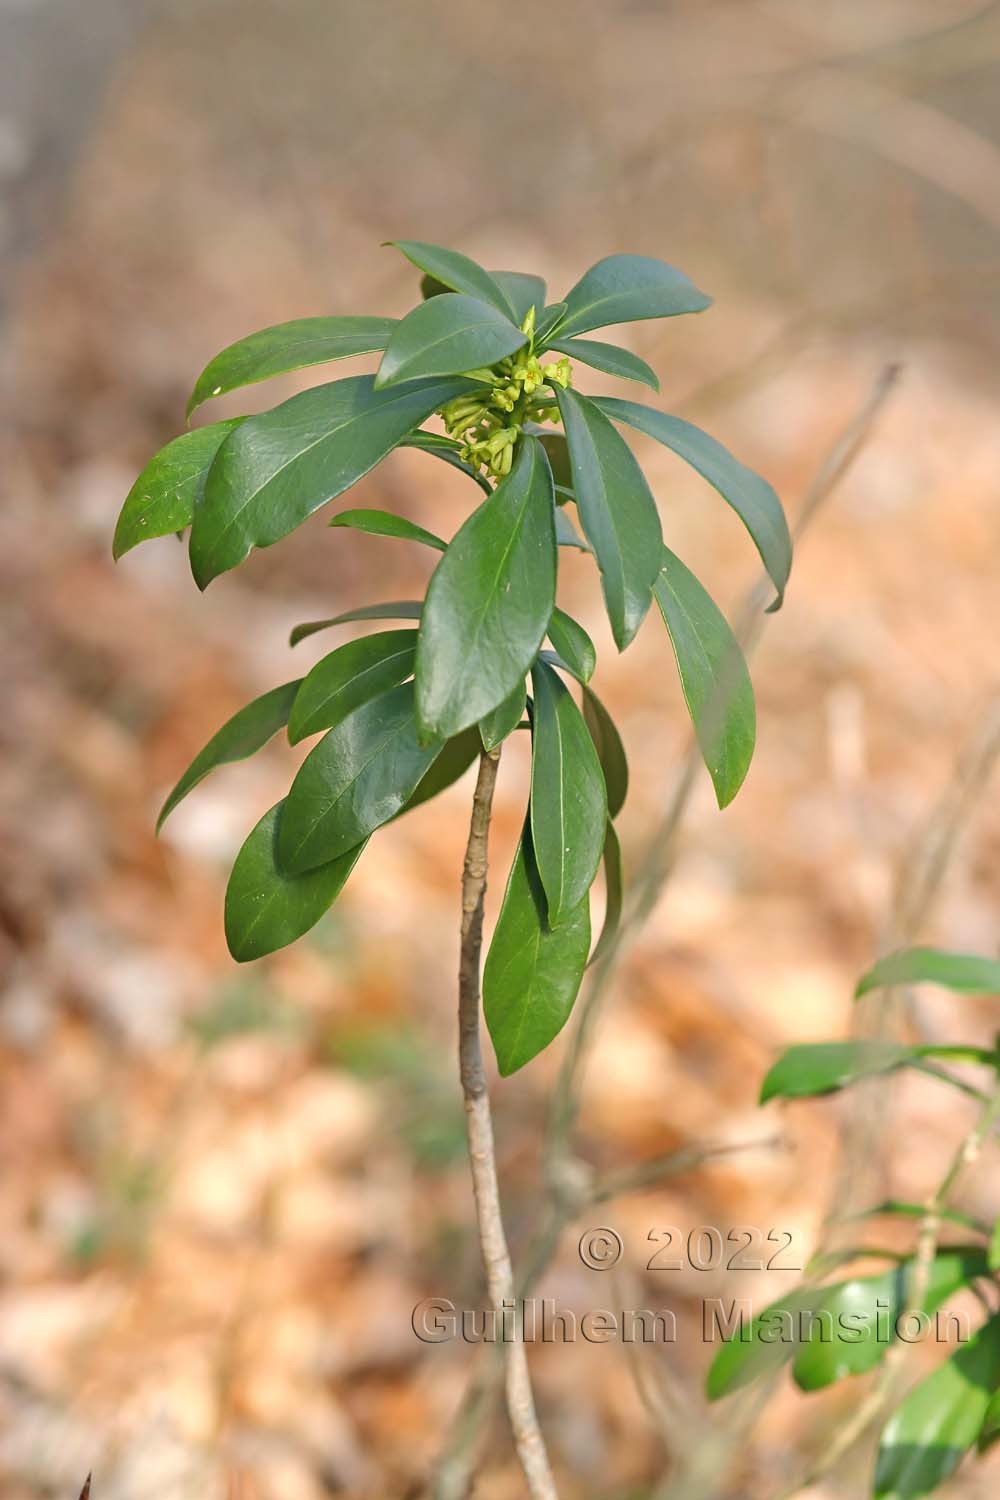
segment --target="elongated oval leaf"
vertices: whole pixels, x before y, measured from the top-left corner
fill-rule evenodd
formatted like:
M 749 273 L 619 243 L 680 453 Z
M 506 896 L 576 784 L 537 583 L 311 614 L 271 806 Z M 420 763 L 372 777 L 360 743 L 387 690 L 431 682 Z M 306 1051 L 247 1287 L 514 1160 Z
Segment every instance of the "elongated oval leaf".
M 615 818 L 626 800 L 628 785 L 628 765 L 623 743 L 616 726 L 604 704 L 590 688 L 585 687 L 583 693 L 583 717 L 596 749 L 605 780 L 609 817 Z
M 326 619 L 301 623 L 292 629 L 289 639 L 289 645 L 294 646 L 311 635 L 340 624 L 358 621 L 393 619 L 420 619 L 422 611 L 422 602 L 415 600 L 391 601 L 356 608 Z
M 526 344 L 527 338 L 507 316 L 492 306 L 473 297 L 455 293 L 446 293 L 419 304 L 397 324 L 384 353 L 376 377 L 376 389 L 380 390 L 421 377 L 448 375 L 488 367 Z
M 281 801 L 262 818 L 245 841 L 235 861 L 227 887 L 225 903 L 225 931 L 230 954 L 240 963 L 267 955 L 295 941 L 318 922 L 338 896 L 366 845 L 363 841 L 336 860 L 293 878 L 282 872 L 276 858 L 280 822 L 285 803 Z
M 562 338 L 613 324 L 699 312 L 711 305 L 712 299 L 698 290 L 684 273 L 660 260 L 634 255 L 611 255 L 592 266 L 566 296 L 566 312 L 556 326 L 557 335 Z
M 502 1076 L 509 1076 L 541 1052 L 565 1025 L 577 995 L 587 959 L 590 941 L 589 903 L 585 895 L 555 930 L 546 921 L 545 902 L 532 852 L 530 832 L 526 826 L 510 873 L 502 906 L 484 966 L 483 983 L 484 1014 Z
M 505 271 L 493 271 L 489 273 L 492 279 L 501 289 L 519 326 L 522 324 L 533 306 L 536 311 L 536 322 L 545 305 L 546 283 L 541 277 L 525 273 Z
M 346 527 L 377 535 L 416 541 L 442 552 L 446 550 L 447 544 L 433 533 L 411 521 L 390 512 L 376 509 L 352 509 L 337 514 L 329 523 L 331 527 Z
M 416 739 L 413 684 L 405 683 L 361 705 L 327 733 L 303 763 L 290 789 L 279 834 L 279 864 L 288 874 L 298 874 L 340 856 L 400 812 L 442 749 L 440 740 L 423 748 Z
M 192 572 L 202 589 L 216 576 L 238 565 L 254 547 L 268 547 L 292 531 L 317 509 L 352 486 L 440 405 L 469 387 L 465 381 L 424 381 L 396 390 L 375 392 L 370 375 L 330 383 L 301 393 L 271 411 L 246 419 L 221 445 L 205 481 L 203 496 L 195 511 L 190 546 Z
M 882 959 L 861 978 L 855 991 L 856 999 L 872 990 L 898 985 L 930 983 L 961 993 L 976 994 L 1000 994 L 1000 959 L 990 958 L 925 947 L 916 947 L 891 954 Z
M 493 749 L 507 738 L 520 724 L 525 707 L 526 697 L 525 685 L 522 681 L 507 698 L 502 701 L 493 711 L 479 719 L 479 729 L 483 747 L 487 750 Z
M 193 430 L 171 441 L 150 460 L 133 485 L 122 507 L 113 539 L 113 556 L 117 560 L 141 542 L 183 530 L 190 525 L 210 467 L 222 443 L 244 419 L 236 418 Z
M 421 620 L 416 669 L 418 715 L 423 730 L 430 735 L 450 735 L 475 722 L 506 699 L 522 681 L 541 644 L 552 611 L 556 574 L 554 507 L 548 466 L 534 439 L 523 438 L 510 473 L 459 529 L 430 580 Z
M 627 424 L 660 442 L 680 456 L 711 484 L 742 520 L 777 591 L 777 597 L 769 609 L 774 610 L 781 606 L 792 562 L 792 542 L 781 502 L 770 484 L 735 458 L 716 440 L 690 423 L 643 405 L 613 398 L 597 398 L 597 405 L 613 420 Z
M 417 634 L 413 629 L 378 633 L 349 642 L 322 659 L 303 679 L 292 706 L 288 724 L 288 740 L 293 744 L 311 735 L 332 728 L 357 707 L 400 683 L 412 674 L 415 657 Z
M 555 649 L 571 672 L 583 683 L 588 683 L 596 667 L 596 649 L 586 630 L 571 616 L 555 605 L 548 626 L 547 634 Z
M 673 646 L 682 688 L 702 754 L 713 783 L 720 809 L 734 799 L 748 771 L 755 745 L 756 717 L 753 689 L 741 649 L 723 615 L 696 578 L 673 553 L 663 548 L 663 565 L 653 591 Z
M 600 959 L 615 941 L 620 925 L 623 906 L 624 888 L 621 848 L 614 826 L 609 817 L 606 827 L 603 855 L 606 895 L 605 915 L 600 936 L 590 957 L 588 967 Z
M 227 347 L 212 360 L 198 378 L 187 406 L 187 416 L 206 400 L 280 374 L 365 353 L 384 350 L 397 319 L 377 317 L 344 316 L 301 318 L 263 329 Z
M 908 1260 L 875 1276 L 853 1278 L 828 1287 L 814 1320 L 802 1328 L 801 1346 L 794 1359 L 791 1375 L 803 1391 L 816 1391 L 847 1377 L 866 1373 L 880 1363 L 896 1333 L 896 1321 L 907 1308 L 912 1261 Z M 946 1300 L 986 1270 L 985 1255 L 979 1246 L 940 1250 L 931 1264 L 922 1310 L 933 1315 Z
M 1000 1377 L 1000 1315 L 992 1316 L 969 1342 L 959 1347 L 948 1360 L 911 1390 L 883 1429 L 877 1460 L 874 1485 L 875 1500 L 913 1500 L 929 1493 L 953 1473 L 978 1436 Z
M 475 261 L 459 252 L 425 242 L 397 240 L 388 242 L 401 251 L 404 256 L 434 282 L 453 292 L 466 294 L 490 305 L 509 319 L 514 315 L 516 309 L 497 278 L 488 272 Z M 467 368 L 480 362 L 474 360 Z
M 551 667 L 539 660 L 531 671 L 534 693 L 531 786 L 531 821 L 532 847 L 546 899 L 550 926 L 558 927 L 588 894 L 602 856 L 607 816 L 607 802 L 603 774 L 594 744 L 574 699 Z
M 772 1375 L 793 1358 L 798 1347 L 797 1332 L 803 1320 L 815 1315 L 828 1289 L 820 1286 L 806 1286 L 794 1290 L 771 1304 L 728 1336 L 712 1360 L 706 1380 L 706 1394 L 710 1401 L 718 1400 L 767 1375 Z M 728 1332 L 727 1328 L 720 1324 L 718 1332 Z M 734 1319 L 739 1317 L 738 1305 L 734 1309 Z
M 660 570 L 662 538 L 658 513 L 647 483 L 633 455 L 608 418 L 588 399 L 571 390 L 558 389 L 557 396 L 569 447 L 573 485 L 581 524 L 598 562 L 606 605 L 614 637 L 620 651 L 632 640 L 650 605 L 653 585 Z
M 654 370 L 642 359 L 630 351 L 619 346 L 598 341 L 559 337 L 548 340 L 547 347 L 610 375 L 639 382 L 658 392 L 660 388 L 659 380 Z
M 156 827 L 158 832 L 169 815 L 184 797 L 211 771 L 221 765 L 240 761 L 253 755 L 286 724 L 302 679 L 298 679 L 271 690 L 248 704 L 228 720 L 197 755 L 169 794 L 158 816 Z
M 852 1041 L 799 1044 L 788 1048 L 769 1070 L 762 1085 L 760 1099 L 761 1105 L 776 1097 L 796 1098 L 817 1096 L 837 1091 L 859 1080 L 892 1071 L 920 1055 L 919 1049 L 895 1042 L 876 1040 L 856 1040 Z

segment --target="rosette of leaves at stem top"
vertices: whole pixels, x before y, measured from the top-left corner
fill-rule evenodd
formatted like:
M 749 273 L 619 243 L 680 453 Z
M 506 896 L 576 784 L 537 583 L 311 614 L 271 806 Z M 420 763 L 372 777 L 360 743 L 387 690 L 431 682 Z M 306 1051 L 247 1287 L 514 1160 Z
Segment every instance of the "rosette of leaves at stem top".
M 603 326 L 701 312 L 711 301 L 680 271 L 654 258 L 615 254 L 596 263 L 555 303 L 539 276 L 485 270 L 464 254 L 408 240 L 396 246 L 423 274 L 423 300 L 403 319 L 351 316 L 306 318 L 263 330 L 223 350 L 197 379 L 188 408 L 278 374 L 367 353 L 381 354 L 377 372 L 319 384 L 267 411 L 199 426 L 168 443 L 143 470 L 124 503 L 113 543 L 116 558 L 146 539 L 188 530 L 191 570 L 201 589 L 261 547 L 271 546 L 356 483 L 397 447 L 417 448 L 468 475 L 473 505 L 448 542 L 399 516 L 370 508 L 340 511 L 330 524 L 413 541 L 440 554 L 423 600 L 367 605 L 297 628 L 291 640 L 350 622 L 392 623 L 331 650 L 304 677 L 273 688 L 229 720 L 195 759 L 166 800 L 160 822 L 213 767 L 249 756 L 284 727 L 292 743 L 319 736 L 283 799 L 254 828 L 236 859 L 226 895 L 226 932 L 233 957 L 247 961 L 283 947 L 310 929 L 335 900 L 374 831 L 457 780 L 479 755 L 523 727 L 532 735 L 531 781 L 525 823 L 484 970 L 484 1008 L 502 1072 L 520 1068 L 556 1035 L 569 1014 L 591 951 L 589 892 L 603 863 L 607 888 L 604 943 L 609 942 L 621 903 L 621 865 L 614 820 L 626 798 L 627 768 L 622 739 L 590 683 L 597 657 L 587 631 L 556 604 L 559 547 L 575 546 L 593 554 L 615 643 L 625 650 L 655 600 L 674 652 L 683 692 L 720 807 L 734 797 L 748 769 L 755 738 L 754 699 L 746 666 L 726 619 L 685 564 L 665 545 L 653 493 L 619 428 L 623 424 L 664 444 L 704 476 L 744 522 L 781 601 L 791 562 L 789 532 L 775 491 L 701 430 L 643 403 L 586 396 L 576 385 L 578 367 L 587 366 L 658 389 L 655 373 L 631 351 L 585 336 Z

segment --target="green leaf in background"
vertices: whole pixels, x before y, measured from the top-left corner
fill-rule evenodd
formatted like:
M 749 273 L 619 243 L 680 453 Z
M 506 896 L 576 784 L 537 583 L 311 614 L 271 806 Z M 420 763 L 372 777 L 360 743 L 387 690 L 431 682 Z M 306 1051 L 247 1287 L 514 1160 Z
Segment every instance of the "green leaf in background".
M 126 498 L 119 516 L 113 540 L 113 555 L 116 561 L 141 542 L 183 530 L 190 525 L 210 467 L 222 443 L 244 419 L 236 418 L 195 429 L 171 441 L 154 456 L 139 475 Z
M 777 591 L 777 597 L 769 609 L 774 610 L 781 606 L 792 562 L 792 542 L 781 502 L 770 484 L 736 459 L 716 440 L 690 423 L 647 406 L 613 398 L 597 398 L 597 405 L 613 420 L 627 424 L 658 441 L 676 453 L 708 481 L 739 516 L 746 528 Z
M 900 985 L 930 983 L 961 993 L 976 994 L 1000 994 L 1000 959 L 958 953 L 927 947 L 917 947 L 887 955 L 872 967 L 860 980 L 854 995 L 858 998 L 872 990 Z
M 714 1401 L 729 1395 L 762 1377 L 774 1373 L 793 1358 L 798 1347 L 794 1333 L 801 1325 L 802 1319 L 814 1314 L 821 1304 L 827 1289 L 821 1286 L 806 1286 L 797 1289 L 771 1304 L 749 1322 L 742 1332 L 738 1330 L 722 1344 L 712 1361 L 706 1379 L 706 1393 L 709 1400 Z
M 477 483 L 486 495 L 492 494 L 492 487 L 487 478 L 480 472 L 474 469 L 461 458 L 461 445 L 443 434 L 434 433 L 418 430 L 408 434 L 400 441 L 399 448 L 414 448 L 428 453 L 446 463 Z
M 569 546 L 592 554 L 592 549 L 588 543 L 580 537 L 563 509 L 558 505 L 555 514 L 555 522 L 556 538 L 558 546 Z
M 387 602 L 357 608 L 326 619 L 302 623 L 294 627 L 290 634 L 289 645 L 294 646 L 311 635 L 343 623 L 391 619 L 420 619 L 422 611 L 422 602 L 416 600 L 386 601 Z
M 590 637 L 581 625 L 558 606 L 554 606 L 547 630 L 548 637 L 557 652 L 571 672 L 583 683 L 588 683 L 596 667 L 596 650 Z
M 467 381 L 422 381 L 397 390 L 375 392 L 371 376 L 358 376 L 316 387 L 291 398 L 271 411 L 246 419 L 221 445 L 206 479 L 202 498 L 196 508 L 191 533 L 191 565 L 197 584 L 203 589 L 216 576 L 238 565 L 254 547 L 268 547 L 299 526 L 312 513 L 353 485 L 440 405 L 468 388 Z
M 433 533 L 411 521 L 387 511 L 375 509 L 352 509 L 337 514 L 329 523 L 331 527 L 346 527 L 370 534 L 415 541 L 444 552 L 447 544 Z
M 366 845 L 362 842 L 336 860 L 293 878 L 281 872 L 276 859 L 280 822 L 285 803 L 281 801 L 266 814 L 249 835 L 238 854 L 228 882 L 225 901 L 225 932 L 230 953 L 239 963 L 254 960 L 290 944 L 315 925 L 335 901 Z
M 852 1278 L 828 1287 L 816 1317 L 793 1360 L 792 1375 L 799 1388 L 808 1392 L 822 1389 L 843 1378 L 868 1372 L 882 1361 L 895 1334 L 896 1321 L 908 1306 L 908 1283 L 912 1274 L 912 1259 L 874 1276 Z M 927 1314 L 934 1314 L 948 1298 L 986 1272 L 985 1255 L 980 1247 L 939 1250 L 930 1268 L 923 1308 Z
M 484 750 L 491 750 L 501 743 L 519 726 L 525 709 L 526 697 L 525 685 L 523 680 L 507 698 L 489 713 L 480 719 L 478 726 Z
M 396 248 L 432 281 L 455 293 L 463 293 L 491 306 L 509 319 L 515 314 L 515 307 L 500 284 L 499 278 L 492 275 L 470 258 L 458 252 L 424 242 L 400 240 L 387 242 Z M 465 367 L 470 368 L 483 361 L 473 360 Z M 500 273 L 506 276 L 518 273 Z M 526 278 L 534 282 L 538 278 Z
M 288 874 L 301 873 L 338 857 L 400 812 L 442 749 L 440 740 L 424 748 L 417 743 L 413 683 L 405 683 L 359 706 L 325 735 L 306 758 L 292 784 L 281 822 L 279 841 L 279 863 Z
M 536 310 L 536 322 L 544 307 L 546 294 L 546 283 L 542 278 L 530 274 L 515 272 L 494 271 L 489 273 L 493 281 L 499 286 L 507 301 L 518 325 L 522 324 L 533 306 Z
M 621 848 L 614 826 L 609 817 L 606 827 L 603 857 L 606 893 L 605 915 L 600 936 L 590 957 L 588 966 L 598 961 L 613 943 L 619 930 L 623 906 L 624 889 Z
M 417 631 L 408 629 L 377 633 L 348 642 L 319 661 L 302 681 L 293 703 L 288 723 L 288 739 L 293 745 L 313 734 L 330 729 L 363 703 L 387 691 L 412 675 L 416 651 Z
M 619 346 L 598 341 L 560 337 L 549 340 L 547 347 L 609 375 L 641 383 L 658 392 L 660 388 L 659 380 L 654 370 L 642 359 L 630 351 Z
M 913 1500 L 929 1493 L 952 1474 L 979 1436 L 992 1397 L 1000 1381 L 1000 1315 L 992 1316 L 969 1342 L 959 1347 L 938 1369 L 917 1384 L 909 1393 L 884 1427 L 880 1442 L 874 1482 L 875 1500 Z
M 287 723 L 292 706 L 301 683 L 300 678 L 271 690 L 245 706 L 224 724 L 193 760 L 166 799 L 157 820 L 156 828 L 158 833 L 168 816 L 196 785 L 218 766 L 247 759 L 259 750 Z
M 399 322 L 390 339 L 380 363 L 375 382 L 376 391 L 419 377 L 449 375 L 488 367 L 523 346 L 528 340 L 508 316 L 476 298 L 457 293 L 444 293 L 419 304 Z
M 624 440 L 594 402 L 571 390 L 556 390 L 569 448 L 573 485 L 581 524 L 598 562 L 606 605 L 616 643 L 621 651 L 631 642 L 650 605 L 653 585 L 661 567 L 662 537 L 656 505 L 642 472 Z
M 675 653 L 681 685 L 702 754 L 714 786 L 719 807 L 724 808 L 733 800 L 747 774 L 755 745 L 756 717 L 753 689 L 742 652 L 724 616 L 696 578 L 674 554 L 664 547 L 662 552 L 663 564 L 653 590 Z
M 868 1077 L 891 1072 L 902 1066 L 920 1067 L 924 1060 L 937 1058 L 995 1066 L 1000 1065 L 1000 1057 L 990 1049 L 942 1044 L 925 1044 L 913 1046 L 883 1040 L 856 1040 L 856 1041 L 801 1044 L 787 1049 L 769 1071 L 762 1086 L 760 1100 L 761 1105 L 774 1097 L 810 1097 L 834 1092 Z
M 457 532 L 429 582 L 421 622 L 416 666 L 418 718 L 423 729 L 431 735 L 449 736 L 481 718 L 509 697 L 524 677 L 539 648 L 551 616 L 555 592 L 556 556 L 553 500 L 548 466 L 534 439 L 523 438 L 510 473 Z
M 439 753 L 397 816 L 401 816 L 434 797 L 457 781 L 479 757 L 481 745 L 478 729 L 473 726 L 445 742 Z
M 994 1223 L 991 1231 L 988 1250 L 988 1264 L 991 1272 L 996 1272 L 1000 1267 L 1000 1216 Z
M 187 406 L 187 417 L 206 400 L 287 372 L 366 353 L 384 350 L 397 320 L 382 317 L 344 316 L 301 318 L 263 329 L 227 347 L 212 360 L 198 378 Z
M 596 748 L 571 694 L 550 666 L 540 659 L 531 670 L 534 694 L 530 814 L 532 843 L 537 867 L 547 901 L 549 925 L 556 929 L 586 898 L 602 856 L 607 816 L 605 783 Z
M 628 786 L 628 768 L 626 755 L 619 732 L 605 706 L 592 690 L 585 686 L 582 701 L 583 717 L 596 749 L 605 780 L 609 817 L 615 818 L 625 802 Z
M 532 852 L 530 832 L 526 825 L 512 866 L 501 909 L 485 963 L 483 977 L 484 1014 L 502 1076 L 509 1076 L 541 1052 L 556 1036 L 568 1018 L 577 995 L 587 959 L 590 942 L 589 904 L 586 895 L 575 907 L 567 911 L 561 924 L 553 930 L 545 918 L 545 900 Z
M 1000 1390 L 997 1390 L 990 1399 L 977 1442 L 977 1446 L 980 1453 L 987 1451 L 1000 1437 Z
M 699 291 L 681 271 L 659 260 L 637 255 L 611 255 L 599 261 L 585 273 L 566 296 L 566 311 L 557 326 L 558 337 L 563 338 L 613 324 L 699 312 L 711 305 L 712 299 Z

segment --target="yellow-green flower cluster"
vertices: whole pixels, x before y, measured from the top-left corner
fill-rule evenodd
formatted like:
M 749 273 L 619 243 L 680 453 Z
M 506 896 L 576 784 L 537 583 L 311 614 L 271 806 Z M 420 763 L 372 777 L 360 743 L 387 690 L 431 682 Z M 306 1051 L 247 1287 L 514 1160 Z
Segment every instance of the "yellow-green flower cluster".
M 456 399 L 441 409 L 448 435 L 462 444 L 460 457 L 478 471 L 482 468 L 495 477 L 501 478 L 511 470 L 515 446 L 525 422 L 559 421 L 552 387 L 557 385 L 567 388 L 571 383 L 571 362 L 564 357 L 543 365 L 533 351 L 535 313 L 533 307 L 521 327 L 530 336 L 527 347 L 502 360 L 488 370 L 473 372 L 485 382 L 481 389 Z

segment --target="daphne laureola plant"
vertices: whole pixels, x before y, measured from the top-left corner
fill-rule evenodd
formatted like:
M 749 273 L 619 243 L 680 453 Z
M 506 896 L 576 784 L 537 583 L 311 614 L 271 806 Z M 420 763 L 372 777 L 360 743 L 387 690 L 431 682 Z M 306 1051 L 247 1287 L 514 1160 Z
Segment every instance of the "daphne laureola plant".
M 422 451 L 466 475 L 476 503 L 448 541 L 397 515 L 374 509 L 343 509 L 329 525 L 415 542 L 440 554 L 423 599 L 364 604 L 295 628 L 290 643 L 348 623 L 409 622 L 347 641 L 301 676 L 259 696 L 220 728 L 168 794 L 157 826 L 212 769 L 250 756 L 284 728 L 291 745 L 318 736 L 283 800 L 263 815 L 236 857 L 225 897 L 225 932 L 234 959 L 252 961 L 297 940 L 329 911 L 376 830 L 435 796 L 479 762 L 463 885 L 460 1054 L 478 1213 L 490 1294 L 496 1305 L 514 1290 L 499 1210 L 478 1034 L 480 950 L 487 833 L 496 763 L 505 739 L 525 729 L 532 739 L 525 822 L 482 973 L 482 1005 L 501 1075 L 519 1070 L 550 1043 L 567 1021 L 588 963 L 612 941 L 622 905 L 622 864 L 615 826 L 629 784 L 625 751 L 611 716 L 590 685 L 597 653 L 585 629 L 556 603 L 559 549 L 575 547 L 593 554 L 616 647 L 629 646 L 654 601 L 668 634 L 692 724 L 721 808 L 738 792 L 756 740 L 753 690 L 737 640 L 706 590 L 663 540 L 657 504 L 619 426 L 656 439 L 699 472 L 745 523 L 781 603 L 791 564 L 790 534 L 775 490 L 695 426 L 643 403 L 583 394 L 577 385 L 581 365 L 658 390 L 656 373 L 631 351 L 584 336 L 603 326 L 703 312 L 711 302 L 680 270 L 645 256 L 609 255 L 552 304 L 539 276 L 485 270 L 462 253 L 402 240 L 395 245 L 422 273 L 422 300 L 406 317 L 310 317 L 268 328 L 224 349 L 199 376 L 187 408 L 280 374 L 370 352 L 382 355 L 376 372 L 320 384 L 259 415 L 231 418 L 187 431 L 154 456 L 127 495 L 114 536 L 116 559 L 144 540 L 189 530 L 190 567 L 200 588 L 291 532 L 402 446 Z M 888 1428 L 875 1487 L 880 1496 L 926 1494 L 969 1445 L 1000 1433 L 1000 1319 L 989 1318 L 977 1341 L 938 1370 L 928 1397 L 920 1385 Z M 804 1390 L 873 1368 L 885 1352 L 872 1327 L 858 1343 L 805 1334 L 772 1347 L 766 1311 L 712 1363 L 708 1395 L 721 1398 L 787 1358 Z M 767 1076 L 764 1098 L 822 1093 L 902 1066 L 936 1067 L 940 1049 L 857 1043 L 792 1049 Z M 945 1250 L 925 1239 L 915 1306 L 932 1310 L 959 1288 L 991 1277 L 1000 1263 L 1000 1235 Z M 906 1260 L 875 1277 L 805 1287 L 786 1301 L 790 1310 L 870 1307 L 883 1294 L 898 1313 L 914 1296 Z M 509 1352 L 508 1410 L 531 1495 L 554 1495 L 523 1361 Z M 870 984 L 942 976 L 939 962 L 896 956 L 892 975 L 874 970 Z M 589 893 L 603 863 L 606 891 L 604 930 L 592 943 Z M 1000 1112 L 1000 1095 L 987 1095 L 979 1131 L 985 1138 Z M 997 1057 L 972 1048 L 973 1060 L 997 1068 Z M 917 1213 L 913 1205 L 880 1205 L 878 1212 Z M 939 1401 L 947 1400 L 951 1426 L 937 1421 Z M 948 1183 L 934 1213 L 946 1217 Z

